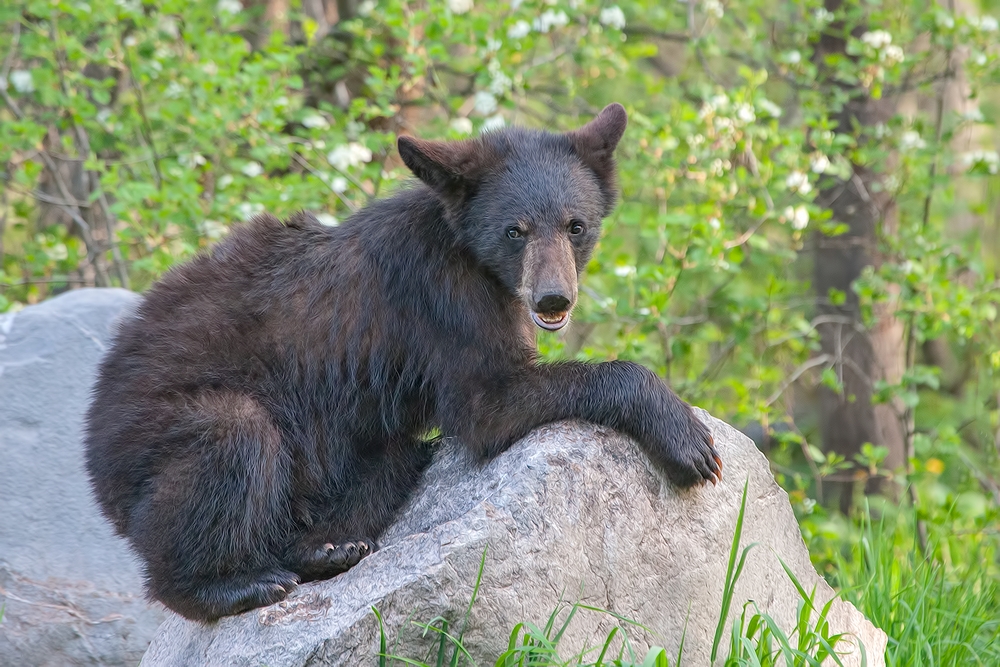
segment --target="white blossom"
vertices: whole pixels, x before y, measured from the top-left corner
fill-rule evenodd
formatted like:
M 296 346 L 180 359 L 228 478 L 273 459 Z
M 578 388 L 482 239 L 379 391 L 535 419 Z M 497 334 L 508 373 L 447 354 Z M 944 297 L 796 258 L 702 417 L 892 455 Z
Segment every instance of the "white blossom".
M 506 74 L 501 71 L 497 71 L 493 76 L 489 87 L 494 96 L 501 97 L 512 87 L 513 82 Z
M 705 13 L 719 19 L 723 18 L 724 10 L 723 6 L 719 0 L 705 0 L 704 7 Z
M 256 215 L 264 212 L 264 208 L 263 204 L 257 203 L 252 203 L 244 202 L 237 206 L 237 210 L 241 218 L 246 222 Z
M 9 77 L 10 83 L 18 93 L 29 93 L 35 91 L 31 72 L 27 70 L 15 70 L 11 72 Z
M 636 267 L 629 265 L 624 265 L 622 266 L 616 266 L 614 270 L 615 275 L 619 277 L 628 277 L 636 274 Z
M 340 171 L 345 171 L 352 167 L 358 166 L 362 164 L 370 162 L 372 158 L 372 151 L 363 145 L 356 142 L 351 142 L 348 144 L 338 146 L 327 155 L 328 162 L 335 168 Z
M 499 51 L 503 44 L 502 40 L 491 38 L 487 40 L 486 48 L 488 52 L 493 53 Z
M 992 16 L 987 15 L 985 16 L 979 17 L 977 26 L 980 31 L 987 32 L 996 32 L 1000 28 L 1000 24 L 996 18 Z
M 899 145 L 901 150 L 906 151 L 925 148 L 926 144 L 925 140 L 921 137 L 919 133 L 913 130 L 906 130 L 900 137 Z
M 221 190 L 227 188 L 233 182 L 234 178 L 231 174 L 225 174 L 220 177 L 216 185 L 217 189 Z
M 242 173 L 248 177 L 254 178 L 262 174 L 264 170 L 261 164 L 255 161 L 250 161 L 241 168 Z
M 504 127 L 506 123 L 504 117 L 500 114 L 496 114 L 486 119 L 481 127 L 481 133 L 489 132 Z
M 599 20 L 602 24 L 622 31 L 626 25 L 626 19 L 623 11 L 616 5 L 605 8 L 599 13 Z
M 243 7 L 239 0 L 219 0 L 216 6 L 217 11 L 221 13 L 236 14 L 242 11 Z
M 717 217 L 713 217 L 709 219 L 708 223 L 711 229 L 718 231 L 721 227 L 721 223 Z
M 336 217 L 327 213 L 318 213 L 314 215 L 318 221 L 323 225 L 332 227 L 337 226 L 339 222 Z
M 329 128 L 329 123 L 324 116 L 317 114 L 310 114 L 302 119 L 302 124 L 307 128 L 313 129 L 317 128 L 324 129 Z
M 459 134 L 467 135 L 472 133 L 473 129 L 473 123 L 469 118 L 463 117 L 458 117 L 451 121 L 450 126 L 452 130 Z
M 987 62 L 987 57 L 985 53 L 977 53 L 973 59 L 975 64 L 979 66 L 984 66 Z
M 182 96 L 185 91 L 185 87 L 176 81 L 171 81 L 164 90 L 164 95 L 169 99 L 176 99 Z
M 982 164 L 987 171 L 991 174 L 997 174 L 1000 170 L 1000 155 L 997 151 L 987 150 L 978 150 L 965 153 L 962 157 L 962 161 L 966 168 L 970 168 L 977 165 Z
M 519 20 L 507 29 L 507 37 L 515 41 L 521 39 L 527 36 L 531 31 L 531 26 L 526 20 Z
M 803 205 L 795 207 L 789 206 L 785 208 L 783 218 L 791 223 L 792 229 L 799 230 L 805 229 L 808 224 L 810 217 L 807 208 Z
M 888 45 L 880 54 L 880 59 L 890 66 L 903 62 L 905 55 L 903 49 L 896 45 Z
M 510 7 L 512 11 L 516 10 L 520 7 L 523 2 L 523 0 L 510 0 Z
M 178 156 L 178 163 L 182 166 L 191 169 L 195 168 L 198 166 L 206 164 L 206 160 L 200 153 L 188 153 L 186 154 L 182 154 Z
M 820 23 L 829 23 L 833 21 L 835 17 L 833 13 L 822 7 L 815 11 L 814 16 L 815 20 Z
M 358 7 L 357 11 L 359 16 L 366 17 L 370 15 L 374 10 L 376 8 L 377 4 L 375 0 L 364 0 Z
M 559 12 L 549 9 L 534 21 L 533 26 L 536 31 L 540 33 L 547 33 L 553 28 L 561 27 L 567 25 L 569 20 L 565 12 L 561 10 Z
M 797 50 L 792 50 L 784 53 L 781 57 L 784 62 L 791 65 L 796 65 L 800 63 L 802 59 L 801 53 Z
M 815 173 L 821 174 L 826 172 L 831 165 L 831 162 L 825 154 L 821 153 L 815 153 L 811 158 L 811 170 Z
M 228 231 L 227 225 L 217 220 L 206 219 L 199 225 L 199 229 L 202 235 L 211 240 L 217 240 L 224 236 Z
M 808 211 L 805 206 L 800 205 L 795 208 L 793 217 L 791 219 L 792 227 L 797 230 L 805 229 L 808 224 L 810 217 Z
M 876 30 L 874 31 L 868 31 L 863 34 L 860 39 L 871 47 L 877 51 L 882 49 L 892 43 L 892 35 L 884 30 Z
M 806 174 L 799 171 L 794 171 L 786 177 L 786 185 L 791 191 L 806 195 L 811 191 L 812 187 Z
M 737 119 L 744 123 L 750 123 L 756 120 L 756 117 L 752 105 L 743 103 L 739 105 L 736 110 Z
M 456 14 L 465 14 L 473 8 L 473 0 L 448 0 L 447 4 L 451 11 Z
M 765 98 L 760 100 L 757 105 L 762 112 L 775 118 L 780 118 L 782 114 L 782 110 L 780 106 Z
M 342 176 L 336 176 L 330 179 L 329 184 L 330 188 L 336 193 L 340 194 L 346 191 L 348 187 L 348 183 L 347 179 Z
M 945 28 L 950 29 L 954 27 L 955 23 L 954 18 L 949 14 L 940 12 L 936 15 L 935 19 L 939 26 Z
M 492 114 L 498 107 L 496 98 L 491 92 L 485 91 L 478 91 L 474 97 L 474 106 L 475 110 L 484 115 Z

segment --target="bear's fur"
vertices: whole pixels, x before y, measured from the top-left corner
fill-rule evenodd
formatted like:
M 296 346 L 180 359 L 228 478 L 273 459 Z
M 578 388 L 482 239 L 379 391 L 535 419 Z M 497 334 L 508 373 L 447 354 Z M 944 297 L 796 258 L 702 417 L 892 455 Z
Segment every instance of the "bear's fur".
M 235 230 L 211 251 L 168 273 L 147 292 L 137 312 L 123 324 L 100 369 L 87 419 L 87 467 L 103 511 L 144 560 L 149 595 L 190 619 L 209 620 L 282 600 L 297 583 L 342 573 L 370 552 L 431 461 L 431 446 L 420 437 L 436 426 L 484 459 L 498 454 L 539 425 L 571 417 L 605 425 L 631 435 L 673 482 L 683 487 L 719 478 L 722 469 L 707 429 L 653 372 L 629 362 L 539 364 L 532 324 L 551 330 L 563 326 L 576 300 L 578 281 L 616 197 L 613 151 L 627 125 L 624 108 L 612 104 L 586 126 L 567 135 L 512 128 L 462 142 L 442 143 L 399 138 L 400 155 L 424 184 L 374 203 L 336 228 L 325 227 L 303 212 L 284 223 L 266 214 Z

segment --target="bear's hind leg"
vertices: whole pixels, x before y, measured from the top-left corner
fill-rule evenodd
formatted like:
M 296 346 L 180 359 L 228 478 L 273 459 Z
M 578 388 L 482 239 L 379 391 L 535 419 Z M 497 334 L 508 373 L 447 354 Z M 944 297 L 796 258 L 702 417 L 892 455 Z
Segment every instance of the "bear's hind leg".
M 129 517 L 128 536 L 145 560 L 149 595 L 190 619 L 209 620 L 278 601 L 286 596 L 299 580 L 295 573 L 279 566 L 282 546 L 292 535 L 289 502 L 290 463 L 279 433 L 264 410 L 253 398 L 227 392 L 207 392 L 179 407 L 169 448 L 175 453 L 149 482 L 144 495 Z
M 300 581 L 296 574 L 278 569 L 254 575 L 243 574 L 222 578 L 216 578 L 182 587 L 170 587 L 157 591 L 156 583 L 150 585 L 152 595 L 174 611 L 192 620 L 214 621 L 223 616 L 238 614 L 256 608 L 270 605 L 285 599 Z
M 329 578 L 348 570 L 378 548 L 375 540 L 395 519 L 399 510 L 419 484 L 422 475 L 433 457 L 433 444 L 410 437 L 399 437 L 378 456 L 356 460 L 345 475 L 347 479 L 332 485 L 340 490 L 329 499 L 327 514 L 287 550 L 284 566 L 300 575 L 303 581 Z

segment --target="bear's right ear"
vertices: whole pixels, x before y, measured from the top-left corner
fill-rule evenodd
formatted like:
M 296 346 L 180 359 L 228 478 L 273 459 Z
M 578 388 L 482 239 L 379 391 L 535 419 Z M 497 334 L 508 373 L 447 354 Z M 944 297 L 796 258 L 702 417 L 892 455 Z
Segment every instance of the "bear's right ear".
M 397 141 L 398 149 L 402 160 L 417 177 L 431 188 L 449 204 L 458 205 L 475 186 L 481 169 L 484 165 L 485 147 L 475 141 L 443 142 L 422 140 L 407 136 L 400 136 Z

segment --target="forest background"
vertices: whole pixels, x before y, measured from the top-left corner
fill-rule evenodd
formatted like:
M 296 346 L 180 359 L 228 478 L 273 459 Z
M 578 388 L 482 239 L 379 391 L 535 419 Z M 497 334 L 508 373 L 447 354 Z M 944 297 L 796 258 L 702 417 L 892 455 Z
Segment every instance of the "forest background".
M 76 287 L 116 285 L 140 290 L 256 213 L 311 210 L 330 226 L 409 179 L 393 148 L 397 133 L 455 140 L 514 123 L 559 130 L 578 126 L 612 100 L 626 104 L 631 122 L 618 152 L 623 193 L 587 273 L 573 327 L 563 337 L 539 336 L 546 358 L 633 359 L 659 371 L 683 397 L 752 434 L 787 490 L 818 568 L 890 635 L 890 664 L 1000 664 L 998 529 L 1000 525 L 1000 282 L 1000 133 L 1000 2 L 805 0 L 619 0 L 217 0 L 21 0 L 2 3 L 0 14 L 0 313 Z

